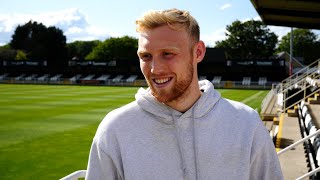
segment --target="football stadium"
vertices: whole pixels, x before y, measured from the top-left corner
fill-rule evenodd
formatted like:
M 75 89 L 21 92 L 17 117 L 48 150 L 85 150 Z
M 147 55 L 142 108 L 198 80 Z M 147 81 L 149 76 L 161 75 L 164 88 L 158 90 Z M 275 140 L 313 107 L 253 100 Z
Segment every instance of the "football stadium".
M 92 140 L 99 124 L 106 114 L 111 111 L 135 100 L 135 94 L 139 88 L 146 88 L 147 84 L 140 70 L 138 57 L 134 59 L 114 59 L 110 61 L 86 61 L 73 59 L 60 66 L 51 66 L 50 62 L 23 60 L 18 61 L 0 60 L 0 115 L 1 119 L 0 134 L 0 164 L 1 179 L 84 179 Z M 207 79 L 213 84 L 222 97 L 244 103 L 257 111 L 266 127 L 275 146 L 280 162 L 282 171 L 285 179 L 320 179 L 320 69 L 320 54 L 318 59 L 309 64 L 304 65 L 289 52 L 281 52 L 271 57 L 250 59 L 231 59 L 227 57 L 225 49 L 207 47 L 205 59 L 198 65 L 199 79 Z M 252 4 L 265 24 L 272 25 L 313 29 L 320 29 L 320 2 L 309 0 L 297 1 L 251 0 Z

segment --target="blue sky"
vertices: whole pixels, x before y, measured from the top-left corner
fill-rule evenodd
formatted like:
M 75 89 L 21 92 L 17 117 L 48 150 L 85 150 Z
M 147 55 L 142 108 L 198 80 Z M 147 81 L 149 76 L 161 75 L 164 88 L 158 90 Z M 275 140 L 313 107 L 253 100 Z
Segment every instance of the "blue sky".
M 76 40 L 92 40 L 96 39 L 103 40 L 111 36 L 116 37 L 127 35 L 137 37 L 135 30 L 135 20 L 139 17 L 146 11 L 152 9 L 159 10 L 171 8 L 175 8 L 187 10 L 195 17 L 200 25 L 201 33 L 201 39 L 209 46 L 213 46 L 216 41 L 225 39 L 225 27 L 236 20 L 244 21 L 252 19 L 260 19 L 250 0 L 20 0 L 1 0 L 0 13 L 0 45 L 10 42 L 12 34 L 18 24 L 22 25 L 30 20 L 40 22 L 47 26 L 55 26 L 63 30 L 67 38 L 67 42 L 72 42 Z M 290 31 L 290 28 L 285 27 L 269 26 L 270 30 L 274 32 L 281 37 Z

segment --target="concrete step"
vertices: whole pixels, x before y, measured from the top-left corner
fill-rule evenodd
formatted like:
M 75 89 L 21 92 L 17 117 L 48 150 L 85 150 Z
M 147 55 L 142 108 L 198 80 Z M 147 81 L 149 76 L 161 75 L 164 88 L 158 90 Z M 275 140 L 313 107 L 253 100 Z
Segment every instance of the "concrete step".
M 306 161 L 304 146 L 301 144 L 295 148 L 279 156 L 281 167 L 284 177 L 284 179 L 295 179 L 307 173 L 308 173 L 308 169 Z M 288 146 L 301 139 L 301 135 L 300 130 L 298 119 L 297 117 L 291 117 L 287 115 L 289 114 L 281 114 L 280 119 L 279 132 L 277 138 L 277 145 L 276 147 L 278 151 Z

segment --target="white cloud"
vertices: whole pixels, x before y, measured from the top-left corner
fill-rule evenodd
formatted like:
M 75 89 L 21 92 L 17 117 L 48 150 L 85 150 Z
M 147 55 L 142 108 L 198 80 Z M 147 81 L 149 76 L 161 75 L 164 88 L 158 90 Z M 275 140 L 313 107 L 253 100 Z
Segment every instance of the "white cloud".
M 91 25 L 88 21 L 88 19 L 84 13 L 78 9 L 74 8 L 69 9 L 65 9 L 57 11 L 44 12 L 40 13 L 18 13 L 4 14 L 0 14 L 0 45 L 2 45 L 10 42 L 12 34 L 13 34 L 15 29 L 18 25 L 22 25 L 26 23 L 31 20 L 40 23 L 42 23 L 47 26 L 53 26 L 57 27 L 62 30 L 67 37 L 67 41 L 70 42 L 77 40 L 94 40 L 96 39 L 103 40 L 107 38 L 112 34 L 105 29 Z
M 282 40 L 280 39 L 292 30 L 291 29 L 290 27 L 274 26 L 268 26 L 268 28 L 269 28 L 271 32 L 273 32 L 278 36 L 278 40 Z
M 223 10 L 224 10 L 231 7 L 232 5 L 229 3 L 223 5 L 218 9 Z
M 205 34 L 201 36 L 201 39 L 205 42 L 206 46 L 213 47 L 214 47 L 216 42 L 219 41 L 224 40 L 226 37 L 225 32 L 226 34 L 226 30 L 225 28 L 222 28 L 218 29 L 209 34 Z
M 290 32 L 291 29 L 289 27 L 279 26 L 270 26 L 269 24 L 268 28 L 269 28 L 271 32 L 273 32 L 278 36 L 278 40 L 282 40 L 280 39 L 287 34 L 289 32 Z M 253 20 L 251 19 L 258 21 L 256 20 L 262 21 L 260 17 L 261 16 L 257 16 L 253 18 L 246 18 L 242 20 L 241 21 L 241 22 L 245 22 L 251 20 Z

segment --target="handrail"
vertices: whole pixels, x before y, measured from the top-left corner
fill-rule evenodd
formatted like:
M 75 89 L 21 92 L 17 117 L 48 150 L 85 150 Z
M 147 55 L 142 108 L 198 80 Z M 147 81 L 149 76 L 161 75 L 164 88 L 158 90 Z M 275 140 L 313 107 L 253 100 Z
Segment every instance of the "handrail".
M 301 73 L 306 74 L 302 72 L 305 72 L 307 70 L 308 73 L 308 69 L 312 66 L 313 67 L 317 62 L 320 63 L 320 59 L 319 59 L 317 60 L 305 67 L 299 70 L 299 71 L 292 75 L 282 81 L 282 83 L 284 83 L 289 80 L 293 79 L 294 76 L 296 76 Z M 319 67 L 319 64 L 318 65 Z
M 60 179 L 61 180 L 78 180 L 80 178 L 84 178 L 86 175 L 86 170 L 79 170 L 77 171 L 76 171 Z
M 310 176 L 315 174 L 320 171 L 320 167 L 317 168 L 311 171 L 296 179 L 297 180 L 301 180 L 305 178 L 310 177 Z
M 319 134 L 320 134 L 320 129 L 318 130 L 314 133 L 309 135 L 302 139 L 301 139 L 293 144 L 292 144 L 289 146 L 283 149 L 277 153 L 278 156 L 289 150 L 290 150 L 300 144 Z

